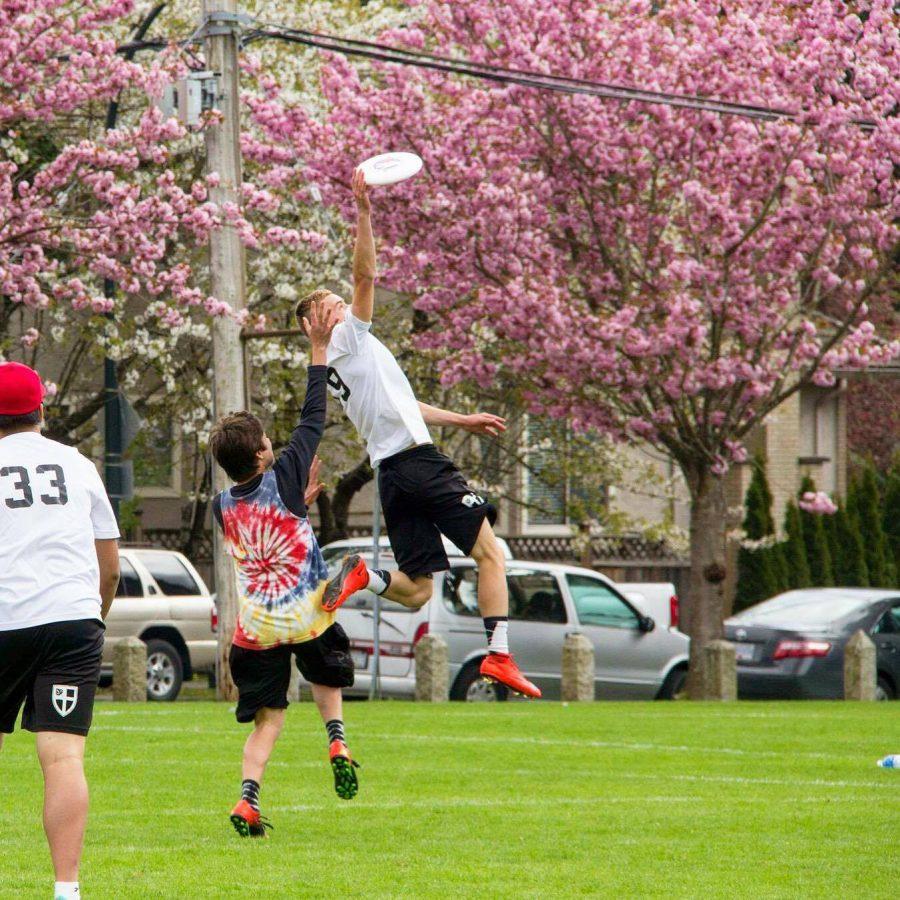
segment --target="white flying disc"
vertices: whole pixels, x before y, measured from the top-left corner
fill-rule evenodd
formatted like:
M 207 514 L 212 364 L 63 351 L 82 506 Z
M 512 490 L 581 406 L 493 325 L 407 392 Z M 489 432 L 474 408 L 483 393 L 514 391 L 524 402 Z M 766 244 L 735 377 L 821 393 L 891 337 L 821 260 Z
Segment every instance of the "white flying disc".
M 406 152 L 395 152 L 376 155 L 366 160 L 358 167 L 363 171 L 367 185 L 380 186 L 394 184 L 412 177 L 420 171 L 423 165 L 422 159 L 417 154 Z

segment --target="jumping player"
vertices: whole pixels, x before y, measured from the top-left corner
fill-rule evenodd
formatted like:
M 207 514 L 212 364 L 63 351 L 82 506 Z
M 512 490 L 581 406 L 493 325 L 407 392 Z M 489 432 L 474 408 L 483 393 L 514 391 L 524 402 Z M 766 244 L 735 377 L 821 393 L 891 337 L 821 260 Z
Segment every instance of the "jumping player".
M 36 747 L 45 783 L 43 821 L 55 875 L 54 898 L 62 900 L 79 897 L 79 867 L 89 803 L 83 761 L 101 663 L 105 618 L 113 602 L 119 578 L 118 527 L 101 480 L 93 464 L 73 448 L 42 437 L 44 387 L 38 373 L 24 365 L 12 362 L 0 365 L 0 735 L 13 732 L 23 702 L 22 728 L 36 733 Z
M 328 348 L 328 385 L 366 443 L 372 465 L 377 468 L 385 522 L 399 572 L 370 571 L 359 555 L 350 555 L 325 590 L 324 609 L 337 610 L 353 592 L 366 588 L 410 608 L 419 608 L 431 599 L 433 573 L 450 568 L 441 538 L 441 532 L 478 564 L 478 599 L 490 650 L 480 666 L 482 675 L 527 696 L 540 697 L 540 690 L 523 676 L 508 650 L 508 596 L 504 556 L 491 527 L 497 516 L 493 506 L 471 489 L 455 465 L 432 444 L 427 425 L 459 426 L 473 433 L 494 436 L 505 429 L 504 419 L 488 414 L 462 415 L 419 403 L 392 353 L 370 333 L 374 304 L 375 248 L 368 191 L 362 171 L 356 170 L 351 181 L 358 209 L 358 228 L 353 259 L 354 292 L 351 306 L 330 291 L 319 289 L 300 301 L 295 312 L 301 322 L 314 304 L 336 315 L 339 324 L 334 328 Z
M 223 532 L 225 551 L 235 559 L 241 599 L 228 663 L 240 695 L 235 715 L 239 723 L 255 722 L 243 752 L 242 797 L 231 813 L 231 821 L 240 836 L 264 837 L 270 823 L 260 815 L 259 804 L 260 781 L 284 722 L 292 658 L 312 687 L 313 697 L 326 725 L 336 793 L 343 799 L 352 799 L 359 791 L 355 767 L 344 737 L 341 688 L 353 685 L 354 675 L 347 634 L 321 606 L 328 573 L 307 515 L 307 506 L 319 492 L 315 452 L 324 430 L 326 401 L 326 350 L 336 319 L 334 311 L 320 312 L 313 304 L 302 324 L 312 344 L 306 396 L 298 425 L 284 451 L 275 459 L 270 441 L 257 418 L 246 411 L 225 416 L 216 423 L 210 437 L 210 450 L 235 485 L 215 496 L 213 507 L 216 520 Z

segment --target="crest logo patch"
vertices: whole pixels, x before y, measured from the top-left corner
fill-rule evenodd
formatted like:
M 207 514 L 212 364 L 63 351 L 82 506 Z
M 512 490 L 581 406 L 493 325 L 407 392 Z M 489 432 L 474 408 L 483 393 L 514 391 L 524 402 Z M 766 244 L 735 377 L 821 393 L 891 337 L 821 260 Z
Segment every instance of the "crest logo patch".
M 65 717 L 70 714 L 77 704 L 78 690 L 78 686 L 60 685 L 53 685 L 51 697 L 53 707 L 61 717 Z

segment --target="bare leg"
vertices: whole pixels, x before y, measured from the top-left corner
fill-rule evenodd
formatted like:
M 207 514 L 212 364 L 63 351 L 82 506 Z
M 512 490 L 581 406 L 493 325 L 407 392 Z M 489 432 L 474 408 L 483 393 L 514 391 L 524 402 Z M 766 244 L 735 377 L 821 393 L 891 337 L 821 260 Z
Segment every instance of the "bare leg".
M 254 729 L 249 736 L 245 744 L 243 755 L 242 776 L 244 780 L 251 779 L 260 784 L 270 755 L 283 727 L 286 710 L 280 709 L 263 708 L 256 713 Z
M 85 736 L 53 732 L 38 732 L 36 739 L 37 751 L 43 773 L 45 787 L 43 821 L 57 882 L 77 882 L 88 809 L 88 790 L 83 767 Z
M 433 579 L 427 576 L 420 576 L 415 579 L 411 579 L 401 571 L 391 572 L 391 582 L 383 596 L 404 606 L 414 609 L 418 609 L 425 605 L 431 598 L 433 587 Z
M 470 556 L 478 563 L 478 603 L 482 616 L 507 616 L 509 607 L 505 565 L 505 558 L 489 523 L 485 518 Z
M 336 719 L 342 719 L 342 689 L 312 683 L 312 695 L 324 723 Z

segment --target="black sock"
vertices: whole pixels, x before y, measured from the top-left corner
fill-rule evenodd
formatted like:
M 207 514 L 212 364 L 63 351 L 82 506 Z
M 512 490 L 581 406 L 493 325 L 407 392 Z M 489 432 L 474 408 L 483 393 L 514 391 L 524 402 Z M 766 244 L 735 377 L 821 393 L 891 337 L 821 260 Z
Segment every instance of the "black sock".
M 257 781 L 250 779 L 245 779 L 242 783 L 242 799 L 246 800 L 255 811 L 259 812 L 259 796 L 260 786 Z
M 333 742 L 336 740 L 345 743 L 344 724 L 341 719 L 333 719 L 326 722 L 326 728 L 328 733 L 329 743 Z
M 509 653 L 507 637 L 508 616 L 487 616 L 483 618 L 485 631 L 487 638 L 489 651 L 493 653 Z M 497 632 L 497 627 L 502 624 L 502 628 Z M 497 639 L 495 642 L 495 631 L 497 634 Z

